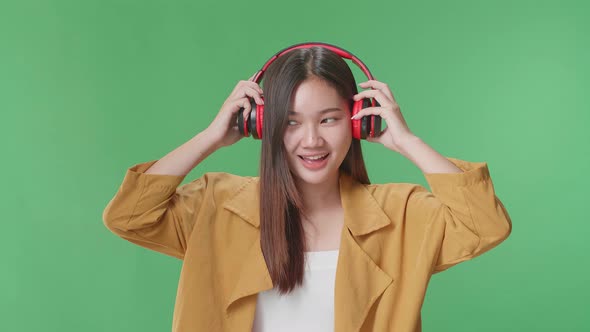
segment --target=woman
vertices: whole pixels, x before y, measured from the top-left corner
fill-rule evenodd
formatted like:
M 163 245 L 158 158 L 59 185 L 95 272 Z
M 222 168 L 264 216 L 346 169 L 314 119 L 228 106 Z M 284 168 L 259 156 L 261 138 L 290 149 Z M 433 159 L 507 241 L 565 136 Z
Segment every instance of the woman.
M 112 232 L 133 243 L 184 260 L 173 319 L 173 331 L 421 331 L 420 311 L 431 275 L 486 252 L 507 238 L 512 228 L 510 217 L 495 193 L 486 163 L 471 162 L 445 157 L 426 144 L 409 129 L 391 91 L 385 83 L 371 79 L 358 85 L 370 89 L 358 93 L 352 73 L 342 58 L 328 47 L 310 45 L 283 53 L 265 70 L 264 93 L 254 77 L 239 82 L 207 129 L 162 158 L 130 167 L 119 190 L 104 211 L 103 220 Z M 422 170 L 432 190 L 410 183 L 369 184 L 359 139 L 351 137 L 351 109 L 354 101 L 373 97 L 379 105 L 362 109 L 355 117 L 378 116 L 388 124 L 382 135 L 367 139 L 406 157 Z M 252 101 L 264 107 L 260 177 L 247 177 L 218 172 L 210 172 L 179 188 L 186 174 L 217 149 L 233 144 L 243 137 L 235 123 L 241 108 L 246 123 L 253 111 Z

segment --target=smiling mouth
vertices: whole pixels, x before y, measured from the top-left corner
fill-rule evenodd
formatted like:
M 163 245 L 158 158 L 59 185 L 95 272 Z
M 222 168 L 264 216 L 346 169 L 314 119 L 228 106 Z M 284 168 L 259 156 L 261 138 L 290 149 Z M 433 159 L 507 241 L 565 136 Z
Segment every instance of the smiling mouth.
M 302 159 L 302 160 L 314 162 L 315 161 L 321 161 L 326 159 L 329 155 L 329 153 L 325 153 L 327 154 L 312 156 L 304 157 L 300 155 L 297 156 Z

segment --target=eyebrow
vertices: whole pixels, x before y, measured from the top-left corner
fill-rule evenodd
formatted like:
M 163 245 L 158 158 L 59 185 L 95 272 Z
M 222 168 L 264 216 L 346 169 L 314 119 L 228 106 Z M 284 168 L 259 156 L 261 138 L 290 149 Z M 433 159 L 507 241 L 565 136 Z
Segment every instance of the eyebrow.
M 323 114 L 338 111 L 342 111 L 342 109 L 340 108 L 334 107 L 330 107 L 332 108 L 327 108 L 318 112 L 319 114 Z M 297 115 L 300 113 L 293 111 L 289 111 L 289 115 Z

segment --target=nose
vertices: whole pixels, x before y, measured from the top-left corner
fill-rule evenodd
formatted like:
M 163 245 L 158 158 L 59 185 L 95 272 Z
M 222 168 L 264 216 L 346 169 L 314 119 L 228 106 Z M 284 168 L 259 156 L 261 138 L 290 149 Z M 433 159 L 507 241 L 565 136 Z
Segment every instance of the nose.
M 320 132 L 316 126 L 309 125 L 306 129 L 303 135 L 304 135 L 302 139 L 302 146 L 307 148 L 311 148 L 319 146 L 323 143 L 323 139 L 321 136 Z

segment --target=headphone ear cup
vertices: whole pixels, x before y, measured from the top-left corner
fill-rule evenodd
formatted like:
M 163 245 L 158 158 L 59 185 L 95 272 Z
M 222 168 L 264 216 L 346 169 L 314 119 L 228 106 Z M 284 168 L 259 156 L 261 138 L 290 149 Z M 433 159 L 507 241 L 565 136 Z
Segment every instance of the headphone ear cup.
M 251 110 L 245 122 L 243 117 L 245 109 L 244 108 L 240 108 L 237 115 L 237 126 L 239 131 L 241 135 L 247 137 L 251 134 L 254 139 L 261 139 L 262 135 L 262 125 L 263 121 L 264 105 L 257 105 L 254 99 L 249 98 L 251 106 Z
M 264 109 L 264 105 L 256 105 L 257 118 L 257 122 L 256 126 L 258 135 L 258 139 L 262 139 L 263 133 L 263 129 Z
M 240 108 L 237 115 L 237 125 L 239 132 L 242 136 L 246 137 L 250 136 L 247 126 L 247 119 L 245 122 L 244 118 L 244 114 L 243 114 L 245 110 L 244 108 Z
M 373 119 L 372 129 L 373 134 L 372 137 L 379 137 L 381 134 L 381 128 L 382 120 L 381 116 L 374 116 Z
M 366 115 L 368 116 L 364 116 L 361 120 L 361 130 L 360 135 L 361 139 L 365 139 L 370 136 L 370 134 L 372 130 L 371 125 L 373 122 L 374 115 Z M 373 106 L 372 100 L 369 98 L 363 98 L 362 101 L 362 109 L 368 108 Z
M 251 134 L 254 139 L 259 139 L 258 135 L 257 124 L 257 118 L 258 114 L 257 109 L 257 105 L 254 100 L 250 98 L 251 110 L 248 118 L 247 125 L 248 130 Z
M 381 126 L 382 120 L 381 116 L 377 115 L 373 115 L 371 119 L 370 130 L 370 134 L 369 132 L 370 137 L 377 137 L 381 135 Z M 376 101 L 378 100 L 373 99 L 372 102 L 373 106 L 378 107 L 382 106 Z
M 361 118 L 361 130 L 360 135 L 361 139 L 366 139 L 368 136 L 370 123 L 369 122 L 369 117 L 371 116 L 365 116 Z
M 351 123 L 352 134 L 353 138 L 357 139 L 361 139 L 361 125 L 362 119 L 353 119 Z M 362 108 L 363 104 L 363 100 L 358 100 L 353 103 L 352 110 L 352 116 L 356 115 Z
M 369 115 L 364 117 L 367 120 L 364 122 L 362 122 L 362 131 L 361 135 L 364 140 L 368 137 L 377 137 L 381 135 L 381 126 L 382 120 L 381 116 L 377 115 Z M 378 107 L 381 105 L 374 99 L 363 99 L 363 108 L 374 107 Z

